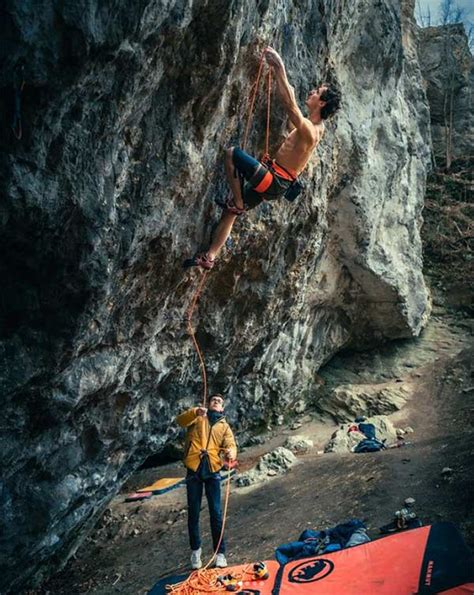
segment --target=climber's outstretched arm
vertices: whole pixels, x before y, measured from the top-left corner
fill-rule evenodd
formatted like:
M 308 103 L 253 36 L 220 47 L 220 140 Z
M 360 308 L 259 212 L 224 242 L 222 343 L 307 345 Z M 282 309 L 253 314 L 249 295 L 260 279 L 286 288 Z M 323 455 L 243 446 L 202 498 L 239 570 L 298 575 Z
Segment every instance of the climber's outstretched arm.
M 312 130 L 311 123 L 308 119 L 304 117 L 300 109 L 297 104 L 294 89 L 289 83 L 283 61 L 279 54 L 273 48 L 269 47 L 265 51 L 265 56 L 268 63 L 273 69 L 276 82 L 276 91 L 284 106 L 288 114 L 290 121 L 302 134 L 307 134 L 312 137 Z

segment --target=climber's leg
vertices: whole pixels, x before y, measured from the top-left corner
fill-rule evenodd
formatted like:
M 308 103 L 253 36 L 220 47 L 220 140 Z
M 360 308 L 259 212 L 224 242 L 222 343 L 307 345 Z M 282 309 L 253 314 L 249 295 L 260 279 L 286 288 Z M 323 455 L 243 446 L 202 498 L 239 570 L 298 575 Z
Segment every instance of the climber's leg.
M 236 147 L 231 147 L 225 150 L 225 155 L 224 164 L 226 176 L 228 182 L 233 196 L 233 205 L 239 210 L 243 212 L 244 208 L 241 185 L 241 181 L 238 170 L 233 158 Z M 237 215 L 241 213 L 233 213 Z
M 237 216 L 228 210 L 224 210 L 218 225 L 213 235 L 211 244 L 207 252 L 207 256 L 213 261 L 221 250 L 230 234 Z
M 232 195 L 227 201 L 216 201 L 224 210 L 213 236 L 210 247 L 205 253 L 198 254 L 184 262 L 184 267 L 198 266 L 208 270 L 214 266 L 214 260 L 224 245 L 231 232 L 237 216 L 241 215 L 247 210 L 253 209 L 265 200 L 262 194 L 270 186 L 273 180 L 273 176 L 269 170 L 256 159 L 238 147 L 231 147 L 225 150 L 225 171 Z

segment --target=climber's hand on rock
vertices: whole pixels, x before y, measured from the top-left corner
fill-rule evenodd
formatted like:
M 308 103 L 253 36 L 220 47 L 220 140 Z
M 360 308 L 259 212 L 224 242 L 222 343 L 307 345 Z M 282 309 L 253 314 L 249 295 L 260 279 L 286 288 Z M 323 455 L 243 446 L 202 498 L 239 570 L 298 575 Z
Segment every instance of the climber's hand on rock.
M 279 69 L 284 70 L 284 65 L 282 59 L 278 53 L 272 47 L 267 47 L 265 50 L 265 57 L 268 64 L 274 68 L 278 70 Z

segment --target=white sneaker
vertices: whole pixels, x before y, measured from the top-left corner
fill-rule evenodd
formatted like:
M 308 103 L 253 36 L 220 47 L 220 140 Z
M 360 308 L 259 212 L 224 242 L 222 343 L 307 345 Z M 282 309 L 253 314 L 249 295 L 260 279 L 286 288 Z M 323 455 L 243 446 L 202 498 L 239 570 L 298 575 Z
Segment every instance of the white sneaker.
M 220 553 L 216 556 L 215 566 L 219 568 L 225 568 L 228 566 L 226 558 L 224 554 Z
M 196 550 L 192 550 L 191 555 L 191 565 L 192 569 L 199 569 L 203 566 L 202 565 L 201 557 L 202 549 L 200 548 Z

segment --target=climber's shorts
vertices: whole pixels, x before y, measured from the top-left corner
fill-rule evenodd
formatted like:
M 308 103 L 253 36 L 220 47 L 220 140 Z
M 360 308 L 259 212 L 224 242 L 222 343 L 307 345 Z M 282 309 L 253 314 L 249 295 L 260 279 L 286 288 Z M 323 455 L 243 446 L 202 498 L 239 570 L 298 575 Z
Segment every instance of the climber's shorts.
M 244 206 L 247 210 L 251 210 L 266 200 L 274 200 L 284 195 L 293 182 L 297 178 L 291 175 L 274 161 L 268 160 L 261 162 L 256 159 L 238 147 L 233 147 L 233 162 L 237 171 L 243 179 L 242 190 Z

